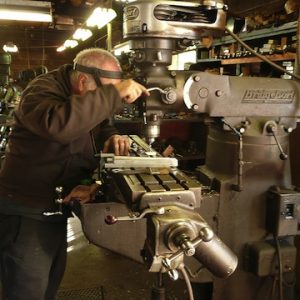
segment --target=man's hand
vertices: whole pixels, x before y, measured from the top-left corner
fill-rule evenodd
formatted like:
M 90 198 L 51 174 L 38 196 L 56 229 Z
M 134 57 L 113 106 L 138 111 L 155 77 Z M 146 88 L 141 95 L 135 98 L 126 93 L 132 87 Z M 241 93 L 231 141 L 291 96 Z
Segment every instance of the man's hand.
M 149 96 L 150 95 L 146 88 L 142 85 L 131 79 L 127 79 L 115 84 L 114 86 L 118 91 L 120 95 L 120 96 L 124 102 L 129 104 L 132 103 L 143 94 L 147 96 Z
M 72 189 L 72 191 L 64 198 L 63 203 L 67 204 L 71 202 L 72 200 L 76 200 L 80 202 L 81 203 L 85 203 L 90 202 L 95 200 L 95 196 L 100 186 L 100 185 L 93 183 L 95 184 L 89 185 L 79 185 Z
M 128 137 L 126 136 L 116 135 L 112 135 L 104 144 L 104 146 L 102 152 L 106 153 L 111 151 L 115 152 L 113 153 L 118 156 L 121 155 L 127 156 L 128 155 L 130 146 Z

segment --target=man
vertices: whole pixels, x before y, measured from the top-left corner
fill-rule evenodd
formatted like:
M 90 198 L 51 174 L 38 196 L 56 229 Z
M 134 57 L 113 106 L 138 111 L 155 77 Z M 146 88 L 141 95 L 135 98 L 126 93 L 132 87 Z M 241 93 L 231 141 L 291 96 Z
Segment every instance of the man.
M 96 169 L 98 162 L 94 154 L 101 150 L 106 151 L 113 149 L 116 155 L 126 155 L 129 149 L 128 140 L 118 134 L 114 128 L 108 125 L 107 119 L 122 107 L 123 102 L 132 103 L 143 94 L 148 95 L 146 88 L 132 80 L 121 80 L 120 67 L 115 57 L 105 50 L 95 48 L 84 50 L 76 56 L 73 66 L 65 65 L 56 70 L 40 76 L 33 80 L 24 91 L 19 105 L 15 113 L 15 121 L 0 174 L 0 263 L 4 300 L 29 300 L 54 299 L 65 269 L 66 255 L 66 220 L 69 215 L 65 212 L 61 213 L 54 198 L 61 197 L 57 192 L 61 186 L 67 201 L 76 196 L 85 202 L 96 190 L 88 187 L 85 191 L 77 187 L 90 178 L 92 172 Z M 83 191 L 85 197 L 79 197 Z

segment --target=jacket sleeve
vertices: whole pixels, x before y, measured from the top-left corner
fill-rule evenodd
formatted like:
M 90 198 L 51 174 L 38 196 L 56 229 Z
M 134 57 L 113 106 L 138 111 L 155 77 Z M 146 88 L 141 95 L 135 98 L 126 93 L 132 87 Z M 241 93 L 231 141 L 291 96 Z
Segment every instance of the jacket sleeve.
M 122 102 L 118 92 L 113 85 L 106 85 L 89 92 L 82 96 L 74 95 L 67 97 L 66 94 L 58 84 L 49 86 L 49 82 L 41 80 L 28 87 L 23 93 L 21 101 L 16 111 L 15 115 L 18 122 L 19 122 L 29 130 L 35 134 L 44 138 L 66 144 L 78 138 L 83 134 L 88 132 L 99 124 L 113 115 L 118 110 L 123 106 Z

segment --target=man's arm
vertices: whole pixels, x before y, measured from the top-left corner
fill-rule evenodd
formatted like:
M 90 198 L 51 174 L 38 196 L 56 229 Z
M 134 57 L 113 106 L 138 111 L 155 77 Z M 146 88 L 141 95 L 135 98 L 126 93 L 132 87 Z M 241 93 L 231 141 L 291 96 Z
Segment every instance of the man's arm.
M 79 137 L 110 117 L 123 106 L 123 102 L 130 103 L 134 101 L 143 93 L 148 93 L 144 87 L 132 80 L 126 80 L 114 85 L 105 85 L 93 91 L 89 91 L 84 96 L 73 95 L 68 98 L 54 81 L 51 87 L 51 80 L 39 79 L 23 92 L 22 99 L 16 113 L 16 118 L 26 127 L 31 131 L 36 134 L 55 141 L 66 144 Z

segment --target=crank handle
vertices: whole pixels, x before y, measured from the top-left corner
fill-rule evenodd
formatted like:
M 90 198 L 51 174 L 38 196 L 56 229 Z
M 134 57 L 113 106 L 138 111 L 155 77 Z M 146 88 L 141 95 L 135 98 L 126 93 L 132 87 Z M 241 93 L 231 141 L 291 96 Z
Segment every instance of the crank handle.
M 167 94 L 167 91 L 166 91 L 159 87 L 150 87 L 152 88 L 148 88 L 147 91 L 149 92 L 157 90 L 158 91 L 162 94 Z
M 137 213 L 138 212 L 133 213 L 129 213 L 128 216 L 124 216 L 118 217 L 110 215 L 107 215 L 105 219 L 105 223 L 109 225 L 113 225 L 114 224 L 118 221 L 137 221 L 143 218 L 145 215 L 150 214 L 156 214 L 161 215 L 165 213 L 165 208 L 163 207 L 159 207 L 161 208 L 153 209 L 149 208 L 144 210 L 141 214 Z

